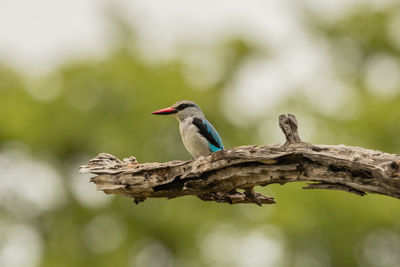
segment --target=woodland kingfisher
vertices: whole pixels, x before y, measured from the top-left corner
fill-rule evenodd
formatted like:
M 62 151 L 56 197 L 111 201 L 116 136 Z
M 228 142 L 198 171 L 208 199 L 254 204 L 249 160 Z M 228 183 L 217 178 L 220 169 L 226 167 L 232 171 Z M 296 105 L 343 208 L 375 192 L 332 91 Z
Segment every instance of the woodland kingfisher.
M 183 143 L 189 153 L 195 158 L 215 152 L 224 149 L 222 142 L 219 135 L 213 126 L 207 121 L 198 105 L 191 101 L 184 100 L 177 102 L 170 107 L 152 112 L 152 114 L 159 115 L 169 115 L 171 114 L 175 116 L 179 122 L 179 128 Z

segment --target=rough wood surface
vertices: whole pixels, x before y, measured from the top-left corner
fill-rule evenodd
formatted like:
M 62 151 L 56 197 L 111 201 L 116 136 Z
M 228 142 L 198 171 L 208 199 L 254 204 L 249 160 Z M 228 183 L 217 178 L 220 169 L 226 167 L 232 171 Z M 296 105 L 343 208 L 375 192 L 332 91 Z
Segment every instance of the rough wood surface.
M 150 197 L 168 199 L 186 195 L 195 195 L 206 201 L 226 202 L 231 204 L 242 203 L 271 204 L 275 203 L 273 198 L 254 192 L 254 186 L 264 186 L 275 183 L 284 184 L 290 182 L 306 181 L 311 182 L 305 189 L 327 189 L 342 190 L 362 196 L 367 192 L 385 195 L 396 198 L 400 198 L 400 155 L 390 154 L 378 151 L 342 145 L 315 145 L 301 141 L 297 130 L 298 126 L 297 121 L 294 115 L 289 114 L 279 116 L 279 124 L 286 137 L 286 143 L 282 145 L 252 146 L 243 146 L 221 151 L 189 161 L 173 161 L 162 163 L 147 163 L 139 164 L 135 158 L 131 157 L 122 161 L 110 154 L 102 153 L 95 158 L 89 161 L 88 165 L 79 167 L 82 173 L 91 173 L 95 175 L 90 181 L 97 185 L 97 190 L 101 190 L 108 194 L 119 194 L 134 198 L 136 204 Z M 237 189 L 243 189 L 240 193 Z

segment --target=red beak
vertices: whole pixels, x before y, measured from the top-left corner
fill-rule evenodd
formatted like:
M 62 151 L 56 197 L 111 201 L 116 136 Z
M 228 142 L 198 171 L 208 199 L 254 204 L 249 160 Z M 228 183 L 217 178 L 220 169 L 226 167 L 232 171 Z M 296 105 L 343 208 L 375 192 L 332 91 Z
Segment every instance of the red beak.
M 171 107 L 167 107 L 169 108 L 166 108 L 152 112 L 152 114 L 157 115 L 167 115 L 177 113 L 177 110 Z

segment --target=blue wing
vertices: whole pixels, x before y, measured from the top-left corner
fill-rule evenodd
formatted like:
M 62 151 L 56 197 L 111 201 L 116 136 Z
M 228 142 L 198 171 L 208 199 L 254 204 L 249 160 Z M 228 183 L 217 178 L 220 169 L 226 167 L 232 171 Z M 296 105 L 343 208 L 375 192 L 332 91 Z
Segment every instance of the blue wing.
M 210 148 L 211 152 L 214 152 L 219 150 L 224 149 L 221 139 L 214 127 L 204 118 L 203 119 L 197 118 L 193 118 L 193 124 L 197 127 L 200 134 L 207 139 L 209 148 Z

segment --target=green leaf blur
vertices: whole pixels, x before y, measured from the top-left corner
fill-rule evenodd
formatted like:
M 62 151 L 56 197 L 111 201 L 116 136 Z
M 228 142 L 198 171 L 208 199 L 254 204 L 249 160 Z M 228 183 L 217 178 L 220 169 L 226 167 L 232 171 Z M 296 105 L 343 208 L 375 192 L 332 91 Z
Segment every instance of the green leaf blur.
M 25 209 L 30 210 L 30 204 L 13 195 L 0 207 L 1 223 L 29 225 L 37 229 L 43 244 L 39 266 L 252 266 L 250 259 L 261 254 L 276 260 L 264 266 L 400 266 L 400 200 L 375 195 L 359 196 L 325 190 L 301 190 L 302 184 L 276 185 L 255 189 L 276 198 L 277 204 L 260 208 L 254 205 L 228 205 L 203 202 L 193 197 L 184 197 L 171 200 L 149 199 L 137 206 L 130 199 L 119 196 L 100 196 L 105 204 L 91 206 L 76 196 L 73 183 L 79 179 L 89 184 L 89 177 L 78 175 L 78 167 L 102 151 L 122 158 L 134 155 L 141 162 L 191 159 L 181 143 L 176 120 L 169 117 L 150 116 L 151 111 L 168 106 L 178 100 L 189 99 L 198 103 L 220 134 L 226 147 L 251 144 L 261 144 L 272 140 L 277 129 L 277 116 L 282 112 L 293 112 L 298 116 L 300 133 L 314 129 L 307 137 L 315 143 L 355 145 L 400 154 L 400 88 L 389 97 L 379 97 L 370 90 L 364 80 L 364 63 L 376 54 L 386 54 L 400 63 L 400 52 L 382 32 L 385 24 L 394 11 L 390 10 L 375 11 L 361 9 L 333 24 L 310 14 L 309 28 L 326 41 L 330 52 L 336 55 L 334 75 L 347 85 L 352 97 L 343 100 L 336 112 L 321 112 L 320 106 L 301 89 L 288 96 L 283 103 L 272 112 L 260 114 L 249 119 L 241 125 L 230 121 L 226 98 L 231 92 L 230 86 L 244 62 L 253 57 L 269 57 L 259 47 L 239 37 L 214 45 L 223 70 L 217 81 L 209 85 L 196 85 L 188 81 L 184 62 L 180 59 L 149 63 L 141 55 L 135 44 L 135 36 L 121 24 L 121 32 L 132 36 L 120 39 L 110 53 L 100 58 L 83 58 L 65 63 L 44 77 L 31 79 L 5 65 L 0 66 L 0 151 L 23 151 L 28 157 L 50 165 L 60 174 L 65 192 L 61 204 L 33 215 L 25 215 Z M 345 42 L 356 48 L 360 55 L 359 60 L 348 68 L 342 66 L 346 63 Z M 30 173 L 28 181 L 34 184 L 39 173 Z M 376 263 L 367 260 L 373 257 Z

